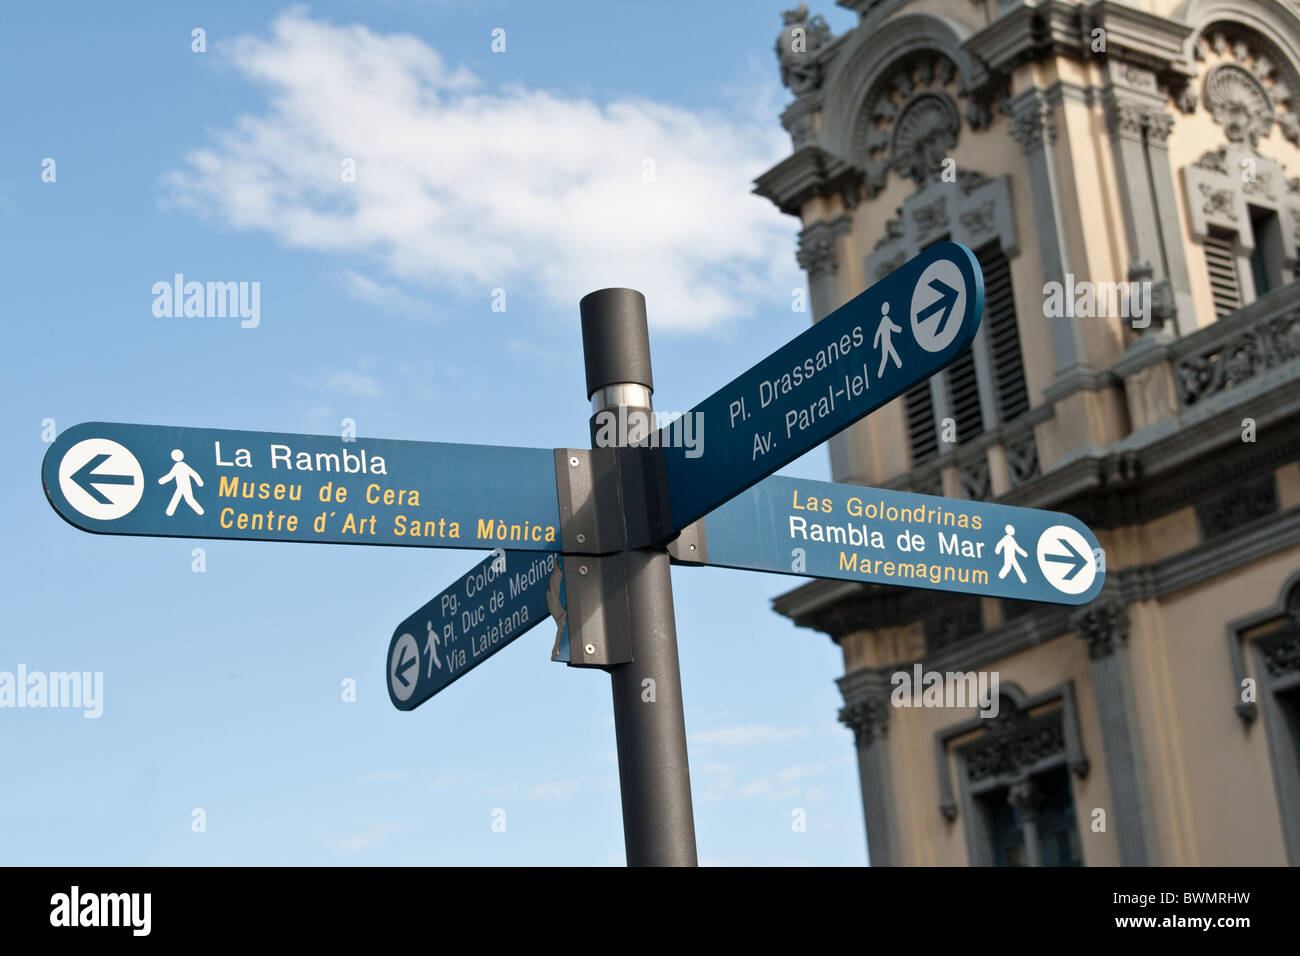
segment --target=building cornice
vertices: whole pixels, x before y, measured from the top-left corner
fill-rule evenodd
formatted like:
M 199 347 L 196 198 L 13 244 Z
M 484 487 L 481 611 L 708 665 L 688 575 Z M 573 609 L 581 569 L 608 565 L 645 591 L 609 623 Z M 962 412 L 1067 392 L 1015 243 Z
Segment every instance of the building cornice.
M 849 189 L 855 190 L 861 182 L 862 173 L 854 167 L 817 146 L 808 145 L 798 149 L 790 156 L 755 179 L 754 193 L 774 203 L 782 212 L 796 216 L 801 216 L 803 204 L 811 199 L 831 195 Z
M 1006 74 L 1022 63 L 1052 53 L 1079 56 L 1084 48 L 1084 41 L 1081 33 L 1079 5 L 1061 0 L 1047 0 L 1039 3 L 1027 2 L 1008 11 L 972 35 L 964 44 L 967 50 L 986 64 L 991 72 Z
M 1100 0 L 1092 4 L 1080 6 L 1081 36 L 1086 43 L 1090 40 L 1093 29 L 1100 28 L 1105 31 L 1107 56 L 1119 51 L 1126 59 L 1159 71 L 1173 71 L 1189 77 L 1195 74 L 1194 66 L 1185 57 L 1186 41 L 1194 31 L 1193 27 L 1181 21 L 1161 16 L 1116 0 Z

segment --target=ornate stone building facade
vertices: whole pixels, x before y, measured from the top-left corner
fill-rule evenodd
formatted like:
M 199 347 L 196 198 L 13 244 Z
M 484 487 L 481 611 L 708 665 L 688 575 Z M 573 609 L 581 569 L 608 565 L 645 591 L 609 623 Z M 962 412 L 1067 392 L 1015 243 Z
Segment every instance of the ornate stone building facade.
M 795 97 L 780 117 L 792 140 L 791 155 L 756 180 L 757 192 L 803 223 L 797 255 L 817 320 L 937 239 L 954 239 L 977 251 L 987 287 L 983 326 L 967 356 L 832 440 L 834 480 L 1071 512 L 1094 529 L 1103 546 L 1108 586 L 1094 603 L 1078 609 L 835 581 L 814 581 L 776 599 L 777 612 L 830 636 L 844 652 L 842 721 L 854 732 L 871 862 L 877 865 L 986 864 L 1300 864 L 1300 211 L 1300 4 L 1289 0 L 836 0 L 859 14 L 858 26 L 837 37 L 803 6 L 787 13 L 777 44 L 782 79 Z M 1000 714 L 891 706 L 891 675 L 919 664 L 936 672 L 991 670 L 1000 677 Z

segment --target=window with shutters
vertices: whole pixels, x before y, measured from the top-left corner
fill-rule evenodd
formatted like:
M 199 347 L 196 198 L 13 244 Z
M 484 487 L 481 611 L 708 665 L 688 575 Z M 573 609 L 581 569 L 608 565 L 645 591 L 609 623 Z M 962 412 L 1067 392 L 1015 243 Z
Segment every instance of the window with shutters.
M 1222 318 L 1240 308 L 1242 301 L 1234 249 L 1234 233 L 1212 228 L 1204 241 L 1204 247 L 1216 318 Z
M 955 422 L 956 442 L 961 445 L 983 433 L 983 419 L 973 351 L 968 349 L 964 354 L 951 364 L 946 371 L 948 407 L 948 414 Z
M 1016 418 L 1027 411 L 1029 406 L 1012 288 L 1009 261 L 998 244 L 983 248 L 978 255 L 985 281 L 985 300 L 983 324 L 986 331 L 998 421 L 1003 423 Z
M 938 450 L 937 435 L 935 427 L 933 403 L 928 379 L 915 385 L 905 393 L 905 413 L 912 463 L 914 467 L 934 457 Z
M 996 241 L 977 252 L 985 282 L 985 301 L 980 341 L 931 381 L 918 383 L 905 394 L 905 413 L 913 468 L 931 459 L 943 449 L 938 440 L 943 430 L 942 418 L 952 418 L 957 445 L 983 435 L 989 422 L 999 426 L 1027 412 L 1029 407 L 1008 258 Z

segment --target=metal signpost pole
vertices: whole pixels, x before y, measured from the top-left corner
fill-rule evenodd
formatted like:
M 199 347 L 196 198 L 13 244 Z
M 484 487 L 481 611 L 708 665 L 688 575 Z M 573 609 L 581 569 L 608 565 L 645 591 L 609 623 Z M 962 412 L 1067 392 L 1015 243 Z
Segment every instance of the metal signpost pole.
M 626 603 L 632 662 L 610 666 L 627 862 L 629 866 L 697 865 L 683 708 L 668 553 L 664 547 L 645 547 L 626 551 Z M 645 299 L 638 291 L 613 287 L 594 292 L 581 299 L 580 308 L 588 395 L 592 402 L 591 428 L 594 448 L 603 441 L 596 436 L 613 421 L 617 445 L 655 432 L 651 395 L 653 390 Z M 628 457 L 632 466 L 649 467 L 649 455 Z

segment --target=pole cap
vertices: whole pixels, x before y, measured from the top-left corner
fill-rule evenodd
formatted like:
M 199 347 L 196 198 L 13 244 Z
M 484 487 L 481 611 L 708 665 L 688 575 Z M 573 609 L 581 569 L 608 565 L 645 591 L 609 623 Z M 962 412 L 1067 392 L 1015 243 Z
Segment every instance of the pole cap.
M 589 293 L 579 301 L 588 398 L 604 387 L 615 384 L 633 383 L 642 385 L 653 391 L 646 302 L 641 292 L 627 288 L 606 288 Z

